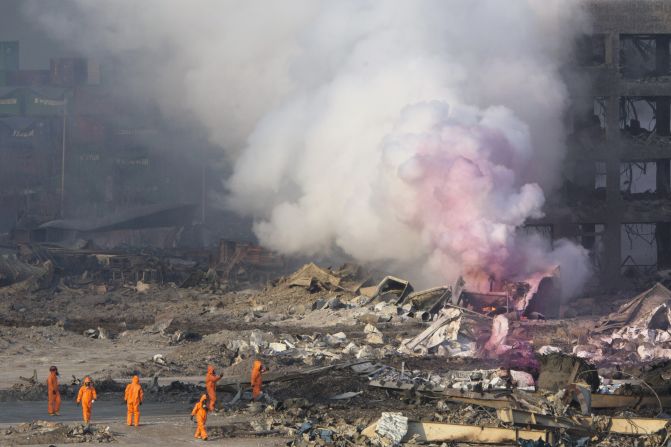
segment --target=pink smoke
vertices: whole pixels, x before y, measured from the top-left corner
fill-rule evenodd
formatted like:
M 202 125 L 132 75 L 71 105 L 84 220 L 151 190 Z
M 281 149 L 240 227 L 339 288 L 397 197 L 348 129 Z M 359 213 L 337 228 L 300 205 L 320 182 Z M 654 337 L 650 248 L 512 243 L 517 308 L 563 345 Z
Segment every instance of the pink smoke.
M 404 120 L 415 121 L 414 115 L 429 116 L 425 132 L 398 134 L 391 140 L 405 146 L 406 153 L 412 154 L 398 169 L 398 177 L 414 191 L 415 203 L 414 211 L 408 219 L 408 223 L 422 232 L 425 241 L 444 265 L 445 271 L 450 271 L 458 264 L 471 286 L 489 284 L 490 278 L 528 280 L 536 283 L 558 265 L 540 241 L 520 236 L 515 230 L 529 218 L 541 217 L 544 198 L 541 188 L 535 183 L 520 183 L 519 172 L 528 162 L 528 157 L 532 152 L 526 126 L 514 117 L 512 113 L 502 108 L 493 108 L 480 112 L 460 113 L 462 109 L 449 110 L 446 104 L 433 102 L 417 105 L 405 111 Z

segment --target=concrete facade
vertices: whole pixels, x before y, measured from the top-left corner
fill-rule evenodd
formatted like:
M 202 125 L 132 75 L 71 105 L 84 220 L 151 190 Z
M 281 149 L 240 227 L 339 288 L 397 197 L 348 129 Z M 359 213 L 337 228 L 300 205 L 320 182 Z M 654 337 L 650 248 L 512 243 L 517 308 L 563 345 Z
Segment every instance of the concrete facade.
M 617 288 L 633 279 L 671 267 L 671 168 L 671 66 L 670 62 L 671 14 L 671 1 L 647 1 L 593 0 L 586 5 L 593 22 L 593 33 L 587 42 L 588 57 L 583 57 L 576 83 L 572 110 L 575 120 L 568 141 L 568 154 L 564 171 L 566 180 L 564 188 L 548 201 L 547 216 L 535 223 L 551 226 L 554 239 L 566 237 L 580 241 L 592 251 L 601 284 Z M 649 178 L 644 194 L 632 187 L 634 181 Z M 579 105 L 583 104 L 582 117 L 575 118 Z M 633 238 L 641 238 L 641 247 L 636 248 Z M 649 234 L 640 235 L 640 227 Z M 634 169 L 641 175 L 631 175 Z

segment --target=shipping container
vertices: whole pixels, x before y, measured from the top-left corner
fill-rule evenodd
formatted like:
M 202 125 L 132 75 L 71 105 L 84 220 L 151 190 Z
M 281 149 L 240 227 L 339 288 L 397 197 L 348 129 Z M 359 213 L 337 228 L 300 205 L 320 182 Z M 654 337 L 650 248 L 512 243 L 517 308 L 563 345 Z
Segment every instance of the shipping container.
M 3 87 L 7 85 L 7 72 L 3 70 L 0 70 L 0 87 Z
M 106 136 L 106 126 L 99 118 L 91 116 L 79 115 L 75 116 L 73 121 L 72 136 L 73 142 L 78 143 L 103 143 Z
M 7 71 L 6 77 L 7 77 L 6 81 L 8 86 L 22 87 L 43 86 L 49 85 L 50 79 L 50 72 L 47 70 L 21 70 L 17 71 Z
M 100 65 L 96 60 L 87 59 L 87 85 L 101 85 L 101 70 Z
M 19 89 L 7 87 L 0 87 L 0 116 L 5 116 L 20 115 L 22 111 L 23 99 L 22 89 Z
M 106 115 L 110 116 L 114 115 L 114 110 L 113 103 L 109 95 L 101 90 L 100 87 L 90 86 L 82 86 L 74 88 L 74 102 L 73 107 L 69 110 L 76 115 Z
M 154 119 L 157 114 L 148 108 L 147 110 L 134 111 L 110 116 L 107 122 L 109 131 L 108 135 L 113 144 L 121 148 L 127 148 L 135 146 L 149 144 L 153 141 L 157 141 L 161 136 Z
M 0 145 L 12 148 L 33 147 L 46 147 L 50 142 L 52 133 L 50 124 L 48 119 L 22 116 L 10 116 L 12 117 L 0 118 Z
M 68 104 L 72 102 L 71 95 L 69 91 L 65 89 L 53 87 L 45 88 L 38 88 L 26 89 L 26 93 L 24 99 L 24 114 L 30 116 L 60 116 L 66 113 L 72 113 Z
M 0 146 L 0 158 L 1 162 L 0 173 L 0 185 L 11 188 L 17 188 L 21 189 L 32 188 L 42 184 L 48 176 L 49 172 L 50 160 L 48 155 L 42 148 L 29 146 L 23 147 Z
M 2 41 L 0 44 L 0 71 L 19 71 L 19 41 Z
M 50 66 L 51 67 L 50 72 L 51 83 L 56 86 L 73 87 L 85 84 L 88 82 L 88 66 L 86 58 L 57 58 L 55 59 L 51 59 Z
M 73 143 L 68 148 L 68 153 L 71 161 L 83 167 L 94 168 L 99 169 L 103 166 L 107 166 L 108 161 L 104 144 L 97 144 L 93 143 L 89 144 L 79 143 Z

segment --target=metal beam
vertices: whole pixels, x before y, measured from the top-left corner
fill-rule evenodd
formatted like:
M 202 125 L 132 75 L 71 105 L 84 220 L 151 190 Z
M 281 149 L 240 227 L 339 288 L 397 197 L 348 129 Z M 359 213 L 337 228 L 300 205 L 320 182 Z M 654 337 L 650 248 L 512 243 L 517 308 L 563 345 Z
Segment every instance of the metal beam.
M 502 391 L 501 393 L 489 392 L 471 392 L 452 389 L 443 389 L 439 386 L 433 388 L 423 385 L 372 380 L 369 384 L 370 386 L 401 391 L 412 390 L 456 402 L 479 405 L 485 407 L 498 409 L 503 408 L 518 408 L 521 406 L 515 402 L 515 393 Z M 591 393 L 591 409 L 620 408 L 658 407 L 660 402 L 664 408 L 671 408 L 671 396 L 659 396 L 659 402 L 655 396 L 635 396 Z M 542 398 L 542 393 L 531 393 L 531 396 Z

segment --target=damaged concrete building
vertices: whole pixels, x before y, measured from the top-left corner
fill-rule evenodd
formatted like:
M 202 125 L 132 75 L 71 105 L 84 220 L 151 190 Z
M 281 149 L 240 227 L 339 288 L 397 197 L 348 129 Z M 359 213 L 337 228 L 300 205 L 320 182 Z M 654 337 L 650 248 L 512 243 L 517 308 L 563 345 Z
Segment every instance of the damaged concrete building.
M 643 277 L 649 277 L 671 268 L 671 34 L 671 4 L 664 1 L 645 1 L 612 0 L 587 2 L 587 7 L 593 21 L 593 34 L 579 41 L 577 54 L 579 73 L 574 83 L 573 102 L 569 120 L 568 155 L 564 171 L 565 183 L 559 194 L 550 199 L 546 217 L 533 223 L 532 228 L 551 239 L 566 237 L 577 240 L 589 250 L 594 267 L 602 284 L 616 289 Z

